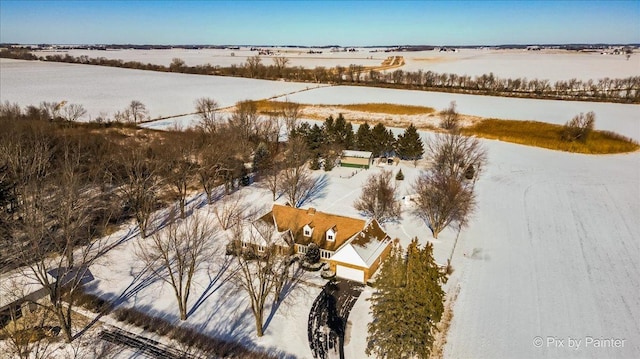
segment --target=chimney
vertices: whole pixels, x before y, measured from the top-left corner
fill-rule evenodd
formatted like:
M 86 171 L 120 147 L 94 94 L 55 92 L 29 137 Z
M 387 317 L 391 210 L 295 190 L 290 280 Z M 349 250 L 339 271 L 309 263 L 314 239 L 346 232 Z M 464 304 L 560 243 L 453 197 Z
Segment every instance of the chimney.
M 312 207 L 308 209 L 307 213 L 310 215 L 314 215 L 316 213 L 316 209 Z

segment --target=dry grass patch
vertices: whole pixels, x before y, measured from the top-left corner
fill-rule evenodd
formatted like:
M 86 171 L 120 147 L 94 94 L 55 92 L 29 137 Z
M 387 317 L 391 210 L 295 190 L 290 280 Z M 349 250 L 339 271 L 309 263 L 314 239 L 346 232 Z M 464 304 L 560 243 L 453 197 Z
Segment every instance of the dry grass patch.
M 371 113 L 379 113 L 393 115 L 420 115 L 434 113 L 436 110 L 430 107 L 422 106 L 401 105 L 388 103 L 365 103 L 363 104 L 335 105 L 321 105 L 324 107 L 335 107 L 341 109 Z
M 592 131 L 586 142 L 573 141 L 575 142 L 562 141 L 561 137 L 563 126 L 535 121 L 519 121 L 488 119 L 479 122 L 472 126 L 462 129 L 463 135 L 473 135 L 484 138 L 493 139 L 520 144 L 569 152 L 589 154 L 610 154 L 632 152 L 640 148 L 635 141 L 615 133 L 606 131 Z
M 363 103 L 361 104 L 349 104 L 345 105 L 327 104 L 318 105 L 300 104 L 299 103 L 301 110 L 312 107 L 341 109 L 345 110 L 370 113 L 375 113 L 393 115 L 418 115 L 431 114 L 436 112 L 434 108 L 423 106 L 402 105 L 387 103 Z M 283 102 L 262 100 L 260 101 L 256 101 L 255 103 L 259 112 L 267 114 L 278 111 L 283 106 Z

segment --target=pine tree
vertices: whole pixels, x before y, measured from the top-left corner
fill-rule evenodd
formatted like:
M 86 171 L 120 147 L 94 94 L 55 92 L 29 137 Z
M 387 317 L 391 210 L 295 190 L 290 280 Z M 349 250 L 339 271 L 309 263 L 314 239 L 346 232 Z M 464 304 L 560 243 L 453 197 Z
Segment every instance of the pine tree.
M 373 151 L 371 129 L 368 123 L 363 123 L 365 124 L 360 125 L 356 134 L 356 138 L 355 140 L 357 149 L 363 151 Z
M 404 326 L 406 312 L 404 308 L 405 302 L 403 296 L 402 289 L 406 284 L 406 266 L 403 259 L 402 247 L 398 244 L 394 243 L 392 250 L 383 263 L 374 286 L 376 291 L 371 296 L 373 321 L 368 324 L 368 332 L 366 354 L 384 358 L 402 358 L 403 344 L 405 339 Z
M 346 149 L 351 149 L 355 146 L 355 142 L 353 128 L 351 122 L 347 122 L 346 126 L 345 126 L 344 147 Z
M 271 155 L 265 143 L 261 142 L 256 148 L 253 160 L 253 171 L 258 175 L 262 173 L 266 169 L 270 166 L 271 159 Z
M 371 297 L 373 322 L 368 325 L 367 354 L 389 359 L 414 357 L 428 358 L 433 343 L 436 325 L 440 320 L 444 311 L 444 292 L 440 286 L 446 282 L 446 276 L 438 267 L 433 258 L 433 248 L 429 243 L 421 249 L 416 237 L 408 247 L 405 258 L 401 247 L 396 244 L 383 264 L 378 278 L 375 283 L 375 291 Z
M 424 149 L 422 141 L 417 131 L 416 127 L 411 123 L 410 126 L 405 130 L 403 134 L 399 135 L 396 145 L 396 151 L 399 157 L 406 160 L 417 160 L 421 158 L 424 153 Z
M 395 138 L 392 132 L 385 127 L 383 123 L 377 123 L 371 131 L 372 151 L 375 157 L 386 155 L 392 151 Z

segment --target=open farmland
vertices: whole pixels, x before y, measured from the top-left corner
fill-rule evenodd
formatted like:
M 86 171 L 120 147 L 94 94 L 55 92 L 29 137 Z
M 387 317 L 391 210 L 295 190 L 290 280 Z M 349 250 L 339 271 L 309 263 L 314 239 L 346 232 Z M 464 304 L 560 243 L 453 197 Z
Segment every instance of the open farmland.
M 290 59 L 290 66 L 300 66 L 306 68 L 313 68 L 317 66 L 331 67 L 340 66 L 347 67 L 352 64 L 366 66 L 379 66 L 388 56 L 403 56 L 406 64 L 399 68 L 404 71 L 430 71 L 438 73 L 454 73 L 460 75 L 478 76 L 491 73 L 498 77 L 509 78 L 547 79 L 551 81 L 575 79 L 584 80 L 606 78 L 621 78 L 640 75 L 640 54 L 633 54 L 628 61 L 624 55 L 602 55 L 596 51 L 588 53 L 563 50 L 547 50 L 537 51 L 481 49 L 459 49 L 455 52 L 423 51 L 401 52 L 396 51 L 384 52 L 382 48 L 357 48 L 358 52 L 332 52 L 328 49 L 288 48 L 271 48 L 275 55 L 261 56 L 264 64 L 271 64 L 273 56 L 284 56 Z M 38 52 L 39 55 L 67 53 L 72 56 L 104 57 L 108 59 L 118 59 L 169 66 L 173 58 L 180 58 L 189 66 L 203 65 L 208 63 L 214 66 L 242 65 L 248 57 L 258 55 L 258 51 L 252 51 L 243 46 L 240 50 L 212 49 L 122 50 L 62 50 L 50 52 Z M 323 51 L 319 54 L 308 54 L 308 50 Z
M 346 86 L 325 86 L 316 89 L 310 84 L 223 77 L 165 73 L 84 65 L 21 61 L 2 59 L 0 63 L 0 74 L 2 81 L 0 97 L 4 101 L 17 102 L 21 105 L 37 104 L 41 101 L 65 101 L 83 104 L 93 119 L 102 113 L 110 115 L 123 108 L 132 100 L 139 100 L 146 105 L 152 118 L 183 115 L 194 112 L 194 100 L 203 96 L 215 98 L 222 107 L 233 105 L 237 101 L 249 99 L 262 99 L 280 95 L 279 100 L 287 98 L 291 101 L 308 104 L 331 104 L 390 103 L 404 105 L 427 106 L 439 110 L 445 109 L 451 101 L 456 101 L 460 113 L 473 116 L 514 120 L 529 120 L 559 124 L 564 123 L 580 112 L 594 111 L 597 117 L 596 129 L 613 131 L 636 140 L 640 140 L 640 105 L 525 99 L 403 90 Z M 177 123 L 184 125 L 193 125 L 193 115 L 150 125 L 155 128 L 167 127 Z
M 42 62 L 35 62 L 0 59 L 0 97 L 3 101 L 16 102 L 22 106 L 36 105 L 43 101 L 78 103 L 83 105 L 88 111 L 88 116 L 85 121 L 103 114 L 111 117 L 115 111 L 123 110 L 131 100 L 138 100 L 145 104 L 151 118 L 179 115 L 194 112 L 194 101 L 200 97 L 214 97 L 221 107 L 234 105 L 238 101 L 250 99 L 262 99 L 297 91 L 303 90 L 314 85 L 307 84 L 258 80 L 156 72 L 83 65 Z
M 460 289 L 445 353 L 447 358 L 530 358 L 537 357 L 560 358 L 634 358 L 640 354 L 640 262 L 640 186 L 640 154 L 605 156 L 591 156 L 561 153 L 485 140 L 490 156 L 490 164 L 477 186 L 479 209 L 468 229 L 461 234 L 461 247 L 453 263 L 459 272 L 453 277 Z M 627 339 L 623 348 L 584 348 L 587 336 Z M 547 336 L 582 339 L 582 347 L 578 350 L 546 346 Z M 542 336 L 545 341 L 541 348 L 534 347 L 535 336 Z
M 560 101 L 511 98 L 417 91 L 345 86 L 336 86 L 317 89 L 287 96 L 290 101 L 308 104 L 353 104 L 373 102 L 384 102 L 398 104 L 432 107 L 439 111 L 448 107 L 451 100 L 456 102 L 458 112 L 474 116 L 512 120 L 528 120 L 558 124 L 563 124 L 580 112 L 594 111 L 597 118 L 595 125 L 596 129 L 613 131 L 636 140 L 640 140 L 640 105 L 600 103 L 569 101 Z
M 234 65 L 238 66 L 246 62 L 248 57 L 258 55 L 259 51 L 251 51 L 243 46 L 240 50 L 214 49 L 178 49 L 156 50 L 110 50 L 106 51 L 96 50 L 81 50 L 77 49 L 48 52 L 37 52 L 36 55 L 59 54 L 67 53 L 72 56 L 103 57 L 110 59 L 121 59 L 125 61 L 137 61 L 168 66 L 175 57 L 184 60 L 186 65 L 193 66 L 209 64 L 224 67 Z M 276 56 L 286 56 L 290 61 L 289 66 L 300 66 L 306 68 L 313 68 L 317 66 L 331 67 L 340 66 L 346 67 L 352 64 L 367 66 L 379 66 L 389 54 L 383 52 L 371 53 L 367 50 L 361 49 L 357 52 L 332 52 L 328 49 L 318 49 L 270 48 L 275 54 L 261 56 L 263 62 L 266 66 L 272 63 L 272 58 Z M 308 54 L 308 50 L 323 51 L 317 54 Z

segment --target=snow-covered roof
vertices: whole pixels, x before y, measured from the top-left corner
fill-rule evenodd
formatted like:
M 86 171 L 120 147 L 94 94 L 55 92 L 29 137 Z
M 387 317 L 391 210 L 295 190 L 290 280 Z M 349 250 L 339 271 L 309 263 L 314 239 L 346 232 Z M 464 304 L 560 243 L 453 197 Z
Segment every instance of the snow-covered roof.
M 331 258 L 331 260 L 355 265 L 368 268 L 371 267 L 390 243 L 390 237 L 384 231 L 375 219 L 367 224 L 364 230 L 353 237 L 339 249 L 336 252 Z
M 342 156 L 345 157 L 365 158 L 371 158 L 372 156 L 372 152 L 368 151 L 347 150 L 346 150 L 342 151 Z
M 23 299 L 33 293 L 37 292 L 43 288 L 42 284 L 33 275 L 28 275 L 19 270 L 0 276 L 0 309 L 10 304 Z M 50 282 L 54 284 L 55 280 L 51 275 L 47 273 Z

